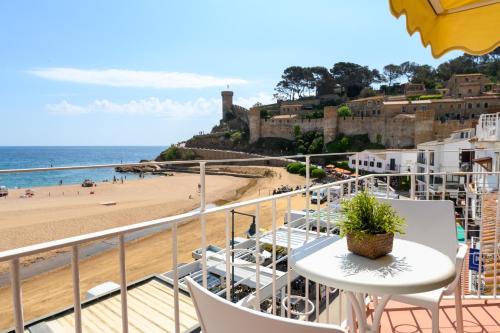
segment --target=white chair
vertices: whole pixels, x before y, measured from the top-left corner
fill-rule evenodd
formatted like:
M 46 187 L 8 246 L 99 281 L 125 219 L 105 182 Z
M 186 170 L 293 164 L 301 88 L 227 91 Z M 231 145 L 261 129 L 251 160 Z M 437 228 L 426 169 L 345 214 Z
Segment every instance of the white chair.
M 454 209 L 452 201 L 434 200 L 400 200 L 380 199 L 380 201 L 389 203 L 399 215 L 405 218 L 407 224 L 404 235 L 398 235 L 395 237 L 420 243 L 433 248 L 449 256 L 456 264 L 456 275 L 455 280 L 446 287 L 428 292 L 422 293 L 402 295 L 393 295 L 391 299 L 404 303 L 422 307 L 430 310 L 432 315 L 432 333 L 439 333 L 439 304 L 443 296 L 454 294 L 455 298 L 455 302 L 457 323 L 457 333 L 463 333 L 463 324 L 461 294 L 461 274 L 465 256 L 467 252 L 467 245 L 463 244 L 459 246 L 456 235 L 456 227 Z
M 347 333 L 338 326 L 305 322 L 271 315 L 236 305 L 216 295 L 205 289 L 187 276 L 186 281 L 190 291 L 191 297 L 195 307 L 200 325 L 203 333 L 253 333 L 257 332 L 262 333 Z

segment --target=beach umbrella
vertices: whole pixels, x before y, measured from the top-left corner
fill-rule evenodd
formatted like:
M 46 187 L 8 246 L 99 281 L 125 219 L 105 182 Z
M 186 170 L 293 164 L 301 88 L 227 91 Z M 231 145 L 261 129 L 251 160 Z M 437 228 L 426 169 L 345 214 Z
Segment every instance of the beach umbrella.
M 500 45 L 500 0 L 389 0 L 390 8 L 393 15 L 398 18 L 402 15 L 406 15 L 406 27 L 410 35 L 417 31 L 420 33 L 421 41 L 424 46 L 431 46 L 432 55 L 436 58 L 451 50 L 460 50 L 473 55 L 481 55 L 490 52 Z

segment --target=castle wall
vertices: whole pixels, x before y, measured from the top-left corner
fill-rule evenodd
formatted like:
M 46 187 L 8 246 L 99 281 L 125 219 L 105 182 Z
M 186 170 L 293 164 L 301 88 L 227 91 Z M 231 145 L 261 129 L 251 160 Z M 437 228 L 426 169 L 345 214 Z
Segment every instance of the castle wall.
M 299 126 L 302 132 L 307 132 L 316 130 L 323 131 L 323 119 L 307 119 L 293 118 L 279 118 L 277 119 L 273 118 L 265 120 L 263 119 L 260 120 L 260 137 L 278 137 L 287 139 L 292 140 L 294 139 L 294 127 Z

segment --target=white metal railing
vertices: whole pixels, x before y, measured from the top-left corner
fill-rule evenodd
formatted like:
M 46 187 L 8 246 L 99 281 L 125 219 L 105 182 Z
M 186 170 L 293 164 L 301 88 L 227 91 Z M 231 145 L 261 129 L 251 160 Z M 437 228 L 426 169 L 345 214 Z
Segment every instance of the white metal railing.
M 385 195 L 389 197 L 391 181 L 395 179 L 406 179 L 410 184 L 406 192 L 409 199 L 431 199 L 442 200 L 447 199 L 450 194 L 447 190 L 446 175 L 453 175 L 464 177 L 464 190 L 455 192 L 457 204 L 463 211 L 463 215 L 459 218 L 463 223 L 466 242 L 469 234 L 477 235 L 478 241 L 474 244 L 479 248 L 476 297 L 497 296 L 497 276 L 498 246 L 484 248 L 482 230 L 484 220 L 485 191 L 477 192 L 478 185 L 471 187 L 475 177 L 490 175 L 499 176 L 500 172 L 455 172 L 433 173 L 433 176 L 440 176 L 444 179 L 441 193 L 432 191 L 428 166 L 425 173 L 374 174 L 361 176 L 357 167 L 355 177 L 324 184 L 312 185 L 309 177 L 311 161 L 317 158 L 357 154 L 357 153 L 337 154 L 297 155 L 284 157 L 202 161 L 153 162 L 153 164 L 198 164 L 200 172 L 200 210 L 87 234 L 0 252 L 0 262 L 9 262 L 14 324 L 16 332 L 24 332 L 25 324 L 21 286 L 20 260 L 24 257 L 52 250 L 70 247 L 72 252 L 71 263 L 75 320 L 75 332 L 82 332 L 82 315 L 80 293 L 79 249 L 86 243 L 112 237 L 119 238 L 119 259 L 122 332 L 128 332 L 129 321 L 128 316 L 125 236 L 131 233 L 160 226 L 167 226 L 171 229 L 172 245 L 172 278 L 174 294 L 174 310 L 175 326 L 172 330 L 176 333 L 180 332 L 179 284 L 180 279 L 178 263 L 178 236 L 177 227 L 180 223 L 199 218 L 201 231 L 201 273 L 203 286 L 207 287 L 208 270 L 207 243 L 207 215 L 219 212 L 225 213 L 225 293 L 228 300 L 231 288 L 230 261 L 229 215 L 231 210 L 247 207 L 254 207 L 256 219 L 256 232 L 253 249 L 255 260 L 255 290 L 249 299 L 254 308 L 259 309 L 266 296 L 271 295 L 271 312 L 277 315 L 278 301 L 278 293 L 282 298 L 284 289 L 290 297 L 292 292 L 293 273 L 287 263 L 286 286 L 278 289 L 277 264 L 288 257 L 283 257 L 278 260 L 276 239 L 277 227 L 277 201 L 286 199 L 287 233 L 287 255 L 291 250 L 291 220 L 292 198 L 304 195 L 306 212 L 305 219 L 306 243 L 314 233 L 310 230 L 316 226 L 316 235 L 320 235 L 320 214 L 317 212 L 316 221 L 311 219 L 310 192 L 327 189 L 327 222 L 327 234 L 330 234 L 331 188 L 341 186 L 340 197 L 348 196 L 364 188 L 376 190 L 375 178 L 387 184 Z M 300 190 L 233 203 L 217 207 L 207 208 L 205 174 L 207 164 L 266 161 L 271 160 L 287 160 L 292 159 L 305 159 L 306 169 L 305 187 Z M 272 249 L 271 260 L 272 280 L 270 288 L 261 287 L 260 280 L 261 232 L 260 228 L 261 206 L 271 203 L 271 221 Z M 319 322 L 320 312 L 320 303 L 324 301 L 330 305 L 330 291 L 339 292 L 317 284 L 314 290 L 315 319 Z M 100 168 L 122 166 L 124 165 L 109 165 L 9 170 L 0 170 L 0 174 L 62 170 Z M 497 202 L 495 207 L 494 236 L 494 245 L 498 243 L 499 238 L 498 231 L 500 226 L 498 221 L 499 211 Z M 310 311 L 310 292 L 309 281 L 305 279 L 305 313 Z M 493 276 L 491 290 L 491 295 L 485 295 L 486 284 L 481 281 L 486 273 Z M 291 318 L 293 308 L 289 296 L 286 301 L 286 309 L 280 313 Z M 490 255 L 487 259 L 493 262 L 493 271 L 485 272 L 485 250 Z M 415 180 L 421 175 L 426 181 L 423 185 Z M 326 300 L 322 300 L 320 296 L 322 290 L 326 290 Z M 321 210 L 321 204 L 318 199 L 315 211 Z M 463 274 L 471 274 L 466 267 Z

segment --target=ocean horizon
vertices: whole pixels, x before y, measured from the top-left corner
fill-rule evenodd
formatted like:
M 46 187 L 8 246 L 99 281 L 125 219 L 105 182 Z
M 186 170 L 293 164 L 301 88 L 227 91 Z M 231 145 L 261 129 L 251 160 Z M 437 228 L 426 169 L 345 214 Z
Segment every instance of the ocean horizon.
M 0 146 L 0 170 L 71 166 L 106 164 L 136 163 L 142 160 L 148 160 L 156 158 L 167 146 Z M 112 168 L 92 169 L 61 171 L 57 170 L 44 172 L 0 174 L 0 186 L 6 186 L 10 189 L 60 185 L 62 180 L 62 184 L 78 184 L 88 179 L 98 182 L 105 180 L 112 180 L 114 176 L 119 178 L 124 175 L 116 172 Z M 127 174 L 127 179 L 137 178 L 136 174 Z

